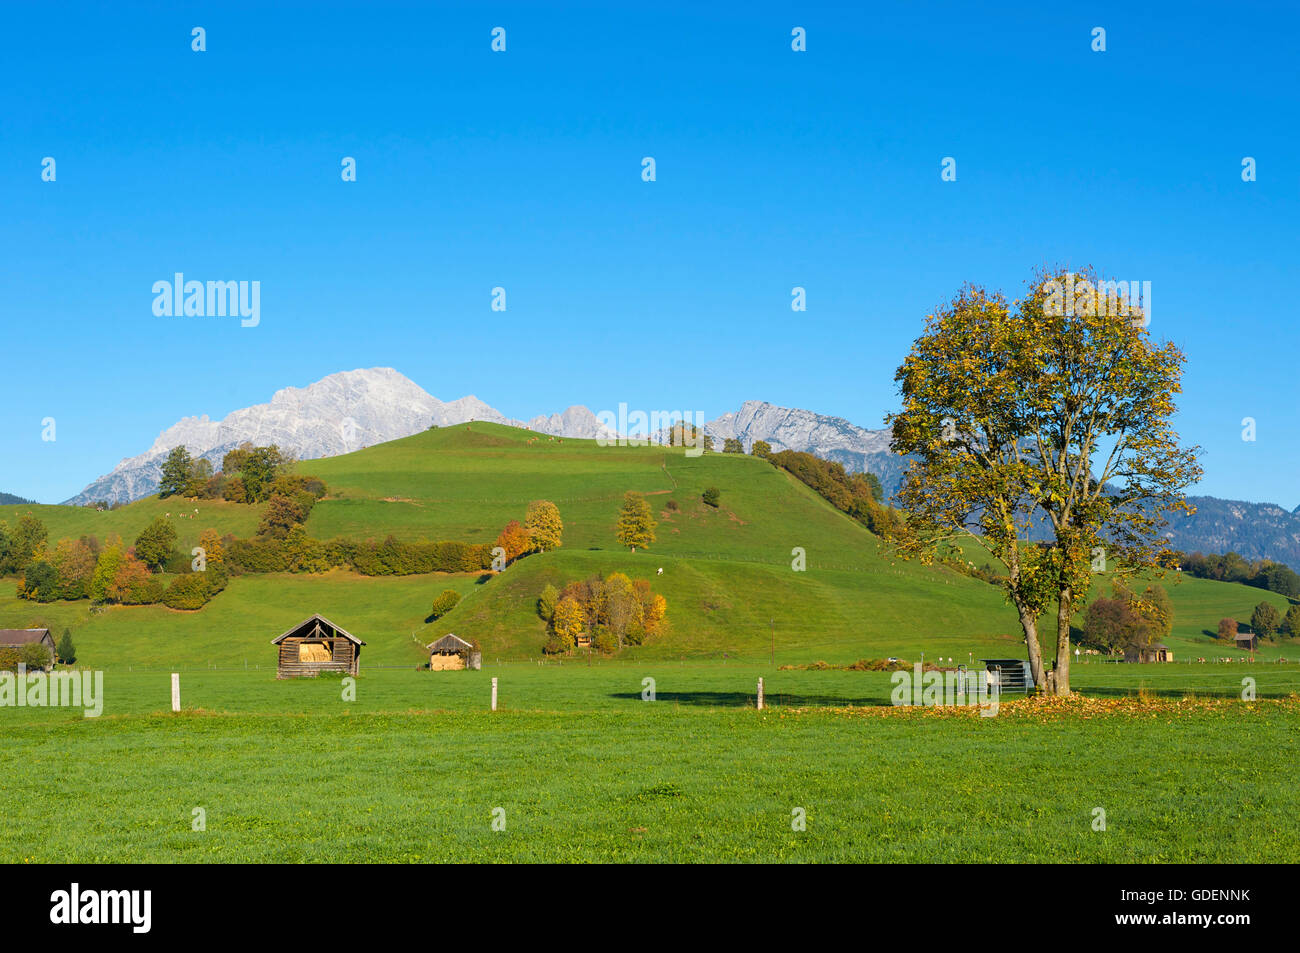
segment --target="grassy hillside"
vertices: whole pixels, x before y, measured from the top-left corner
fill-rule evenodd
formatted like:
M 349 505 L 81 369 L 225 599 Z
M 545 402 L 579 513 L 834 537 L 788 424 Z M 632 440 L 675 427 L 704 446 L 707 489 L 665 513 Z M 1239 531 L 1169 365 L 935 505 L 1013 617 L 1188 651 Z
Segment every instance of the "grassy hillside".
M 768 660 L 774 640 L 777 664 L 825 661 L 836 664 L 889 655 L 966 660 L 971 655 L 1021 655 L 1023 648 L 1015 615 L 996 588 L 950 571 L 894 560 L 873 536 L 792 477 L 754 457 L 713 454 L 691 459 L 681 449 L 599 447 L 592 441 L 560 440 L 490 423 L 434 430 L 341 457 L 302 463 L 300 469 L 323 477 L 331 493 L 314 508 L 308 524 L 310 535 L 492 541 L 508 519 L 522 519 L 527 502 L 544 497 L 558 504 L 566 526 L 563 549 L 523 559 L 495 578 L 455 575 L 370 578 L 339 570 L 322 575 L 241 576 L 199 613 L 178 612 L 161 606 L 116 607 L 92 614 L 87 602 L 38 605 L 15 598 L 12 581 L 0 582 L 0 626 L 39 624 L 73 628 L 83 661 L 94 666 L 258 666 L 274 658 L 268 640 L 312 612 L 321 612 L 368 641 L 362 661 L 374 665 L 419 664 L 422 644 L 450 631 L 480 642 L 488 659 L 537 659 L 546 636 L 534 602 L 543 587 L 617 569 L 648 580 L 668 599 L 668 629 L 642 647 L 628 650 L 629 659 L 718 658 Z M 255 531 L 261 508 L 227 503 L 152 498 L 106 513 L 71 507 L 0 507 L 0 520 L 32 512 L 47 523 L 51 537 L 117 533 L 129 541 L 157 515 L 169 515 L 187 549 L 208 526 L 246 537 Z M 1286 599 L 1254 588 L 1183 577 L 1165 579 L 1175 604 L 1176 622 L 1171 644 L 1179 658 L 1223 652 L 1208 636 L 1224 615 L 1247 621 L 1255 603 L 1268 599 L 1284 611 Z M 647 493 L 660 523 L 657 543 L 649 550 L 629 554 L 613 537 L 621 495 L 630 488 Z M 464 601 L 435 625 L 424 624 L 430 602 L 445 587 L 459 590 Z M 711 485 L 721 490 L 721 507 L 705 507 L 699 496 Z M 806 550 L 807 572 L 791 570 L 793 548 Z M 1263 653 L 1264 657 L 1298 653 L 1286 642 Z

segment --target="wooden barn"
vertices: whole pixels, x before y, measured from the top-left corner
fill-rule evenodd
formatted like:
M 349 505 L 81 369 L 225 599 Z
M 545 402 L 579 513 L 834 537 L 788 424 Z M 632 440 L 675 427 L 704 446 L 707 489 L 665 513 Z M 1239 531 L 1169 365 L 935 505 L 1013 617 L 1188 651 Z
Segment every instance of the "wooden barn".
M 473 645 L 453 634 L 449 634 L 427 646 L 430 653 L 429 667 L 430 671 L 442 671 L 472 669 L 476 670 L 481 669 L 481 653 L 474 649 Z
M 279 648 L 277 678 L 314 677 L 324 671 L 344 672 L 353 675 L 358 674 L 360 649 L 365 643 L 319 614 L 315 614 L 272 641 Z
M 48 650 L 52 666 L 56 656 L 55 642 L 48 628 L 37 628 L 33 629 L 0 629 L 0 654 L 11 655 L 16 659 L 18 654 L 25 645 L 37 643 L 43 643 Z
M 1251 632 L 1239 632 L 1235 637 L 1235 647 L 1240 650 L 1247 651 L 1255 651 L 1258 647 L 1258 639 L 1256 634 Z

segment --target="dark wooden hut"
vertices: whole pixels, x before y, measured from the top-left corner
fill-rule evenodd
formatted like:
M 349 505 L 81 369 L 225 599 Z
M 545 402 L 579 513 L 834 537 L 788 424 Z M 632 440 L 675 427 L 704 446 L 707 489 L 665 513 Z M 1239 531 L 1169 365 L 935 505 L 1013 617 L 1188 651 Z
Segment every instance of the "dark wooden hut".
M 1256 634 L 1252 632 L 1238 632 L 1234 639 L 1236 648 L 1240 650 L 1251 651 L 1258 649 L 1258 639 Z
M 319 614 L 315 614 L 272 641 L 279 648 L 277 678 L 313 677 L 323 671 L 335 671 L 358 675 L 360 649 L 365 643 Z

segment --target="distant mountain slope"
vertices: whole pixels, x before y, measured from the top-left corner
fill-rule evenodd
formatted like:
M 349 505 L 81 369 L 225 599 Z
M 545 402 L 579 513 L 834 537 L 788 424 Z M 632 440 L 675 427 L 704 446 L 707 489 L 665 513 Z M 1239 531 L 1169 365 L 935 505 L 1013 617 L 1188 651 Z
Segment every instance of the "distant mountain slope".
M 113 471 L 93 482 L 67 503 L 78 504 L 98 501 L 129 502 L 156 492 L 161 476 L 161 465 L 172 448 L 185 445 L 194 457 L 202 456 L 218 467 L 225 453 L 246 440 L 261 445 L 276 444 L 304 459 L 332 456 L 417 433 L 433 425 L 445 426 L 473 419 L 515 424 L 473 395 L 447 403 L 436 399 L 393 368 L 373 368 L 332 374 L 304 388 L 289 387 L 276 392 L 269 403 L 236 410 L 218 422 L 205 416 L 185 418 L 161 433 L 147 452 L 121 461 Z
M 529 429 L 550 435 L 586 439 L 608 438 L 616 436 L 615 432 L 603 424 L 591 410 L 584 406 L 575 405 L 558 414 L 536 416 L 527 422 Z
M 185 418 L 163 432 L 145 453 L 125 459 L 67 503 L 129 502 L 157 492 L 161 464 L 171 449 L 181 445 L 219 466 L 224 453 L 244 441 L 278 445 L 305 459 L 332 457 L 424 431 L 431 425 L 445 426 L 476 420 L 523 426 L 547 435 L 591 439 L 612 434 L 589 408 L 577 404 L 558 414 L 535 416 L 526 425 L 510 419 L 474 396 L 443 403 L 392 368 L 374 368 L 336 373 L 304 388 L 289 387 L 276 392 L 269 403 L 237 410 L 218 422 L 204 416 Z M 749 452 L 756 440 L 766 441 L 775 450 L 801 450 L 842 464 L 851 472 L 871 472 L 879 478 L 888 499 L 898 491 L 908 460 L 889 451 L 890 430 L 862 428 L 842 418 L 760 401 L 745 401 L 738 411 L 725 414 L 704 425 L 720 449 L 724 439 L 739 439 Z M 1184 551 L 1237 552 L 1247 559 L 1273 559 L 1300 568 L 1300 514 L 1275 505 L 1226 500 L 1207 496 L 1191 498 L 1198 508 L 1196 516 L 1172 518 L 1169 530 L 1173 546 Z M 0 503 L 23 503 L 28 501 L 0 494 Z
M 1224 553 L 1232 550 L 1249 560 L 1270 559 L 1285 563 L 1294 568 L 1300 567 L 1300 508 L 1294 513 L 1272 503 L 1253 503 L 1201 496 L 1187 498 L 1198 510 L 1192 517 L 1178 516 L 1170 520 L 1174 547 L 1187 552 Z
M 871 472 L 880 479 L 886 498 L 892 498 L 899 488 L 909 459 L 889 452 L 890 430 L 867 430 L 840 419 L 803 410 L 777 407 L 765 402 L 747 401 L 738 412 L 725 414 L 704 427 L 719 445 L 724 438 L 739 438 L 749 452 L 755 440 L 766 440 L 775 450 L 788 449 L 807 452 L 841 463 L 849 472 Z M 1199 510 L 1191 517 L 1180 515 L 1171 518 L 1168 530 L 1174 548 L 1187 552 L 1223 553 L 1233 551 L 1250 560 L 1270 559 L 1300 568 L 1300 507 L 1294 513 L 1272 503 L 1253 503 L 1200 496 L 1188 498 Z

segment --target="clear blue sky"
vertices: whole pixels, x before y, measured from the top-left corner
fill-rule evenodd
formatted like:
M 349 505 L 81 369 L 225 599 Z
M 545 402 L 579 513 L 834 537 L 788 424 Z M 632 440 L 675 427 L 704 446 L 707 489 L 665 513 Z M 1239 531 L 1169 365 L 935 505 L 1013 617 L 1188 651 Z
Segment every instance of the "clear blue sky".
M 1298 342 L 1300 13 L 1290 4 L 998 4 L 907 2 L 833 5 L 750 3 L 312 5 L 266 11 L 263 4 L 7 5 L 0 44 L 0 276 L 5 384 L 0 402 L 0 489 L 50 502 L 67 498 L 185 414 L 223 415 L 344 368 L 394 366 L 444 401 L 473 393 L 515 418 L 568 407 L 702 410 L 709 419 L 752 398 L 834 414 L 872 428 L 897 404 L 892 375 L 927 314 L 968 279 L 1018 295 L 1034 265 L 1071 262 L 1153 284 L 1153 333 L 1179 342 L 1189 357 L 1179 428 L 1206 451 L 1203 493 L 1295 506 L 1299 503 Z M 261 281 L 261 326 L 241 329 L 237 318 L 155 318 L 151 285 L 180 271 L 190 278 Z M 490 311 L 490 288 L 507 288 L 508 312 Z M 341 157 L 357 158 L 358 182 L 340 181 Z M 807 28 L 807 53 L 790 51 L 792 27 Z M 1242 157 L 1257 158 L 1258 182 L 1241 182 Z M 807 288 L 808 312 L 790 311 L 794 285 Z M 957 159 L 957 182 L 940 182 L 942 157 Z M 494 26 L 507 28 L 507 52 L 489 50 Z M 41 182 L 42 157 L 57 159 L 57 182 Z M 191 27 L 206 28 L 207 52 L 191 51 Z M 1107 52 L 1090 50 L 1092 27 L 1106 28 Z M 657 182 L 640 180 L 645 155 L 657 159 Z M 42 442 L 42 418 L 57 419 L 57 441 Z M 1257 441 L 1241 440 L 1244 416 L 1257 418 Z

